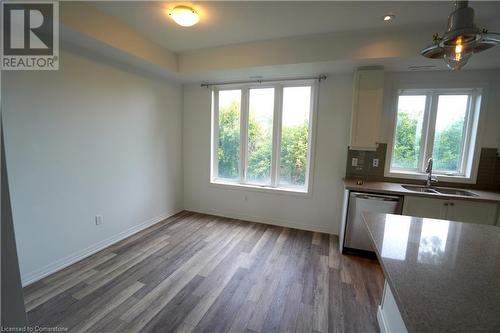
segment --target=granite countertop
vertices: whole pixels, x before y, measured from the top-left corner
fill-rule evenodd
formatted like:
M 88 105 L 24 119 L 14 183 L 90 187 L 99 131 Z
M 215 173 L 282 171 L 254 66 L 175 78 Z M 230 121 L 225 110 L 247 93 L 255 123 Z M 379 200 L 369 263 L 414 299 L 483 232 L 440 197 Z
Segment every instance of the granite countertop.
M 399 215 L 370 213 L 366 212 L 363 216 L 387 281 L 393 293 L 403 319 L 409 332 L 500 332 L 500 227 L 412 217 Z
M 419 196 L 449 199 L 454 199 L 478 201 L 500 202 L 500 193 L 494 192 L 471 189 L 465 189 L 468 191 L 476 194 L 477 196 L 469 197 L 471 196 L 452 195 L 437 193 L 426 193 L 416 192 L 405 189 L 402 185 L 411 185 L 409 184 L 402 184 L 386 182 L 380 182 L 364 181 L 362 185 L 356 184 L 356 179 L 344 179 L 345 189 L 360 191 L 379 193 L 391 194 L 406 195 Z

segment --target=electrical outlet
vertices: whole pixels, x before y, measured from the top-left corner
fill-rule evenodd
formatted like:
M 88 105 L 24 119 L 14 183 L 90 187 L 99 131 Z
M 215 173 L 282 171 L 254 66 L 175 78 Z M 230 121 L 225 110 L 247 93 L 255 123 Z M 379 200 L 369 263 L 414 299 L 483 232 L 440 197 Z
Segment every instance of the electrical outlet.
M 351 162 L 351 166 L 356 167 L 358 164 L 358 158 L 352 158 Z
M 379 165 L 379 160 L 378 158 L 374 158 L 372 162 L 372 166 L 374 167 L 378 167 Z
M 102 224 L 103 222 L 103 216 L 101 215 L 96 215 L 95 218 L 95 224 L 96 226 Z

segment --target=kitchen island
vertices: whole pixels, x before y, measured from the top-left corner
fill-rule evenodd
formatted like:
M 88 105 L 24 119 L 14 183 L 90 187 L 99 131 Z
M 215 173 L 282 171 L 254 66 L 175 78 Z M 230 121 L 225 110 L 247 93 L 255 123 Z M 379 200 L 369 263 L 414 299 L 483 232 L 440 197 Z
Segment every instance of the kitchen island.
M 381 332 L 500 332 L 500 228 L 496 226 L 474 224 L 387 214 L 376 214 L 367 212 L 362 214 L 386 279 L 384 294 L 377 316 Z

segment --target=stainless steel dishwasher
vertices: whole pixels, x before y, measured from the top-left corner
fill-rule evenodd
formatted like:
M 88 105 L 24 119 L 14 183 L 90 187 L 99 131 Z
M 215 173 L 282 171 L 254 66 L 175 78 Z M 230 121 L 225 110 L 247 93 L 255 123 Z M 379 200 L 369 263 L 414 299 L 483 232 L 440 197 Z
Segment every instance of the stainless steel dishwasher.
M 386 195 L 357 192 L 351 192 L 349 196 L 348 213 L 347 215 L 346 228 L 344 240 L 344 251 L 373 252 L 370 238 L 365 224 L 362 217 L 362 213 L 365 211 L 380 213 L 395 214 L 401 214 L 402 208 L 402 197 Z

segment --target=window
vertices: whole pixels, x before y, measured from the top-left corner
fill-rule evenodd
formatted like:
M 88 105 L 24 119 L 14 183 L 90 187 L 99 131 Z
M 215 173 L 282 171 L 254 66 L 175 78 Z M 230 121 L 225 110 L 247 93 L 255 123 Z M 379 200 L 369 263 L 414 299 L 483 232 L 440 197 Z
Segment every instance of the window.
M 273 125 L 274 103 L 274 88 L 267 88 L 263 89 L 249 89 L 249 109 L 248 132 L 247 159 L 247 182 L 256 184 L 271 185 L 272 150 L 273 146 Z
M 219 95 L 219 110 L 218 127 L 219 131 L 218 150 L 218 168 L 220 177 L 226 179 L 238 179 L 240 172 L 239 162 L 240 150 L 240 125 L 241 103 L 241 90 L 231 90 L 229 91 L 222 91 Z
M 302 192 L 308 192 L 308 183 L 310 168 L 311 135 L 315 85 L 312 81 L 302 82 L 295 84 L 283 82 L 278 84 L 253 86 L 249 85 L 224 89 L 214 89 L 212 95 L 212 162 L 211 179 L 213 183 L 239 185 Z
M 311 91 L 311 87 L 289 87 L 283 89 L 283 102 L 282 123 L 280 153 L 280 183 L 290 186 L 303 186 L 305 182 L 307 162 L 309 130 L 309 115 Z
M 385 175 L 399 177 L 409 175 L 418 176 L 406 178 L 419 178 L 418 175 L 424 173 L 429 158 L 433 157 L 433 173 L 441 177 L 472 178 L 472 167 L 475 148 L 475 137 L 478 123 L 481 94 L 480 89 L 449 89 L 447 90 L 400 90 L 398 96 L 395 126 L 392 145 L 389 152 L 390 156 L 389 170 Z

